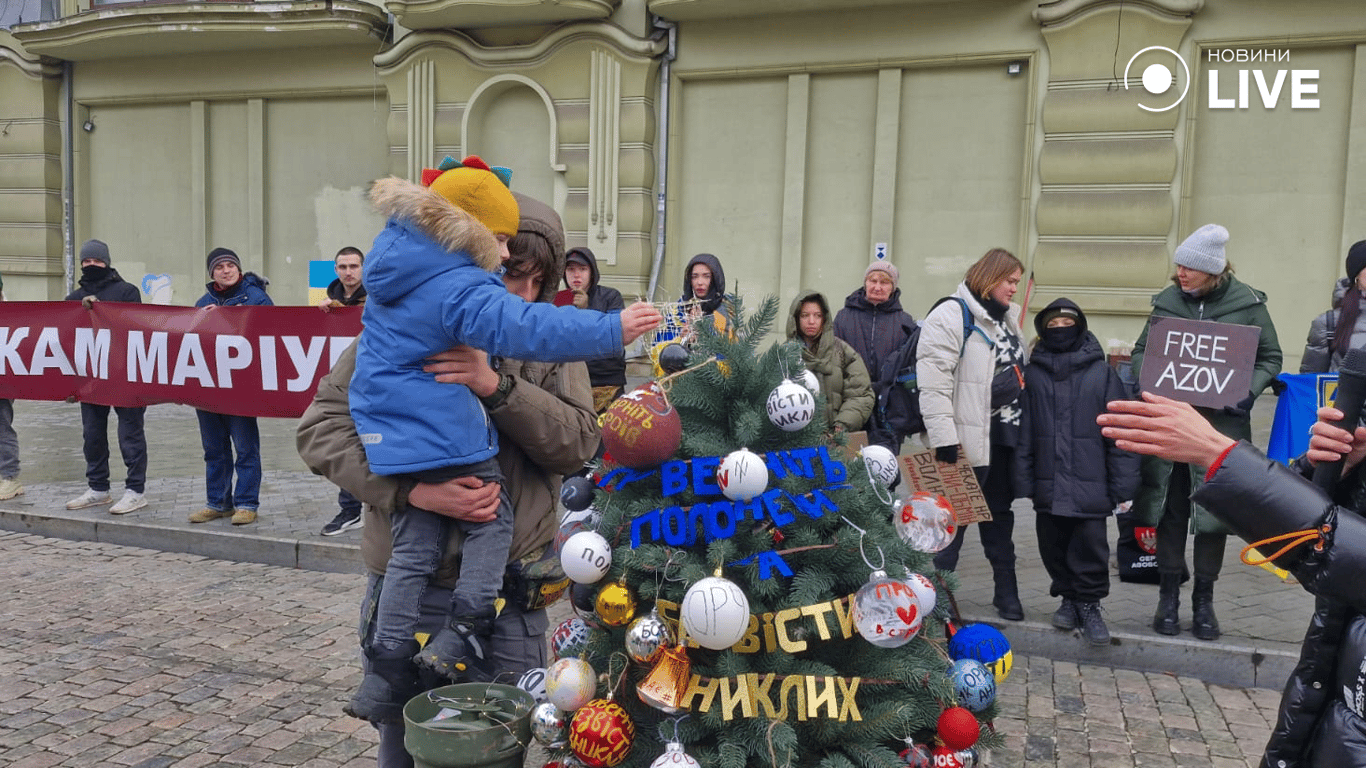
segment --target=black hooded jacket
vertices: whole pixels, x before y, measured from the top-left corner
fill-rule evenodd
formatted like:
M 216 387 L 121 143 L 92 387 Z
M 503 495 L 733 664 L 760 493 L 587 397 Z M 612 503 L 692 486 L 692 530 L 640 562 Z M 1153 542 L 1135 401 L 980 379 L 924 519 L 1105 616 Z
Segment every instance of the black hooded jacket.
M 1285 465 L 1274 462 L 1248 443 L 1239 443 L 1222 458 L 1192 498 L 1249 543 L 1293 532 L 1311 531 L 1311 538 L 1275 560 L 1278 566 L 1290 570 L 1305 590 L 1316 596 L 1315 612 L 1306 631 L 1299 662 L 1286 683 L 1277 718 L 1260 764 L 1261 768 L 1366 768 L 1366 643 L 1366 593 L 1360 586 L 1366 582 L 1366 521 L 1360 513 L 1366 509 L 1366 475 L 1359 466 L 1339 483 L 1332 498 Z M 1261 551 L 1270 554 L 1281 545 L 1262 546 Z M 1310 471 L 1307 462 L 1295 462 Z
M 590 271 L 590 277 L 586 293 L 588 300 L 586 308 L 602 312 L 618 312 L 624 309 L 624 301 L 621 293 L 617 289 L 599 284 L 600 274 L 595 255 L 591 250 L 585 247 L 575 247 L 566 252 L 566 264 L 575 253 L 587 261 Z M 615 356 L 586 361 L 592 387 L 611 386 L 626 386 L 626 369 L 625 352 L 624 348 Z M 552 302 L 557 306 L 568 306 L 573 304 L 573 291 L 567 288 L 555 294 Z M 567 273 L 564 279 L 567 287 Z
M 1076 312 L 1078 334 L 1062 350 L 1040 343 L 1034 348 L 1024 372 L 1025 385 L 1019 401 L 1022 412 L 1019 443 L 1015 453 L 1015 495 L 1033 499 L 1036 510 L 1066 517 L 1107 517 L 1118 503 L 1132 499 L 1138 485 L 1140 460 L 1137 455 L 1118 449 L 1112 440 L 1104 438 L 1096 421 L 1110 400 L 1128 399 L 1128 390 L 1106 360 L 1098 339 L 1088 330 L 1085 316 L 1074 302 L 1064 298 L 1053 302 L 1035 317 L 1035 330 L 1042 339 L 1045 330 L 1043 321 L 1051 309 L 1068 308 Z
M 93 296 L 100 301 L 141 303 L 141 292 L 138 287 L 122 279 L 116 269 L 108 267 L 103 274 L 93 279 L 83 275 L 76 290 L 67 295 L 66 300 L 81 300 L 87 296 Z
M 710 253 L 700 253 L 693 257 L 687 264 L 684 271 L 683 284 L 683 291 L 680 301 L 689 301 L 696 298 L 701 300 L 701 309 L 703 313 L 710 314 L 720 310 L 725 296 L 725 280 L 724 271 L 718 258 Z M 710 287 L 706 296 L 694 297 L 690 277 L 693 266 L 700 263 L 705 265 L 711 270 L 712 276 Z

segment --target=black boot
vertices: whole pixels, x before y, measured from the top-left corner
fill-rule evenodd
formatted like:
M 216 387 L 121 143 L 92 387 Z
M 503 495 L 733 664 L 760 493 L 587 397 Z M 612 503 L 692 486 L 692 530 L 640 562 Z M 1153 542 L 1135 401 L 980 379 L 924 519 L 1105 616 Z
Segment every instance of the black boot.
M 1082 635 L 1091 646 L 1105 646 L 1110 644 L 1110 634 L 1100 612 L 1100 606 L 1098 602 L 1084 602 L 1078 601 L 1076 605 L 1076 612 L 1081 624 Z
M 492 661 L 489 641 L 492 634 L 494 615 L 484 616 L 453 616 L 446 627 L 442 628 L 416 655 L 413 660 L 422 667 L 457 682 L 485 682 L 492 679 Z
M 1194 584 L 1192 598 L 1192 605 L 1193 615 L 1192 634 L 1197 638 L 1202 640 L 1211 641 L 1218 639 L 1221 633 L 1213 606 L 1213 590 L 1214 582 L 1196 577 Z
M 1015 571 L 1011 569 L 994 569 L 994 578 L 995 588 L 993 604 L 1001 618 L 1012 621 L 1021 621 L 1024 617 L 1023 609 L 1018 595 L 1018 589 Z
M 1178 613 L 1180 600 L 1179 595 L 1181 579 L 1181 574 L 1164 574 L 1160 574 L 1159 600 L 1152 624 L 1154 630 L 1160 634 L 1167 635 L 1177 635 L 1180 631 L 1179 617 Z
M 417 640 L 411 640 L 392 650 L 369 648 L 363 650 L 367 660 L 365 673 L 360 687 L 343 710 L 348 715 L 375 723 L 389 723 L 402 722 L 402 709 L 409 699 L 419 694 L 423 689 L 419 677 L 418 669 L 411 659 L 418 649 Z
M 1053 627 L 1062 630 L 1074 630 L 1079 626 L 1079 622 L 1077 610 L 1077 604 L 1069 598 L 1063 596 L 1060 606 L 1053 615 L 1051 621 Z

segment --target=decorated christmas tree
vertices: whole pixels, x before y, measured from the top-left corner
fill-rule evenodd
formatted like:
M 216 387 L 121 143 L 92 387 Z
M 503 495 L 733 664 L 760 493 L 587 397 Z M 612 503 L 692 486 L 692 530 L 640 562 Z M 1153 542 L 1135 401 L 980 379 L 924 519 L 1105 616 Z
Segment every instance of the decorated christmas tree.
M 828 435 L 813 377 L 805 375 L 799 347 L 791 342 L 757 349 L 775 321 L 778 300 L 769 297 L 751 317 L 733 305 L 731 333 L 718 334 L 709 318 L 700 320 L 684 368 L 625 395 L 603 417 L 607 454 L 590 478 L 566 485 L 560 551 L 577 615 L 557 628 L 551 639 L 553 662 L 545 674 L 547 701 L 533 712 L 533 732 L 563 766 L 839 767 L 976 764 L 976 751 L 1001 743 L 992 728 L 996 678 L 1008 672 L 1009 657 L 1000 634 L 982 624 L 965 628 L 969 642 L 953 649 L 952 575 L 935 573 L 927 551 L 942 547 L 952 535 L 952 512 L 936 499 L 899 497 L 886 488 L 896 475 L 896 462 L 885 448 L 849 455 L 842 436 Z

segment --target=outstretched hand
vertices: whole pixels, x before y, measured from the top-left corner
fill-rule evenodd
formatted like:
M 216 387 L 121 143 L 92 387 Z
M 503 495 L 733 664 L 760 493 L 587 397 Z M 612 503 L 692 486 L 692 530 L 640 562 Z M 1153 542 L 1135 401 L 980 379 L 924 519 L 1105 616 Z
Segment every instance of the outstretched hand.
M 1188 404 L 1150 393 L 1144 392 L 1141 400 L 1119 400 L 1108 403 L 1108 411 L 1096 417 L 1104 436 L 1115 441 L 1118 448 L 1135 453 L 1155 456 L 1177 462 L 1208 468 L 1235 441 L 1219 432 Z
M 623 310 L 620 315 L 622 330 L 622 346 L 629 344 L 636 339 L 659 326 L 663 318 L 653 304 L 646 302 L 636 302 Z

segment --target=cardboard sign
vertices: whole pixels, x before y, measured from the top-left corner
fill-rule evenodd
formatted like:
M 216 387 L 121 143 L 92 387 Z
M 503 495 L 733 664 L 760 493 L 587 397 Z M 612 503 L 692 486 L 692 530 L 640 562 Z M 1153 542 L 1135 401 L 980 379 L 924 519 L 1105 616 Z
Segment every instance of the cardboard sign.
M 947 499 L 954 511 L 957 525 L 964 525 L 992 520 L 992 516 L 971 465 L 960 449 L 958 462 L 953 465 L 946 465 L 937 461 L 932 450 L 925 450 L 900 457 L 902 485 L 909 491 L 922 491 L 937 494 Z
M 1158 316 L 1151 319 L 1139 382 L 1142 390 L 1198 406 L 1217 408 L 1236 404 L 1249 395 L 1260 332 L 1259 327 Z
M 842 458 L 847 462 L 852 463 L 857 461 L 861 463 L 862 457 L 860 453 L 861 449 L 868 445 L 867 431 L 859 430 L 861 431 L 850 432 L 846 434 L 846 444 L 842 450 Z

